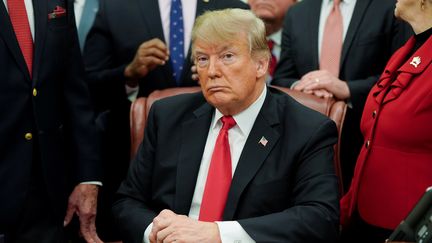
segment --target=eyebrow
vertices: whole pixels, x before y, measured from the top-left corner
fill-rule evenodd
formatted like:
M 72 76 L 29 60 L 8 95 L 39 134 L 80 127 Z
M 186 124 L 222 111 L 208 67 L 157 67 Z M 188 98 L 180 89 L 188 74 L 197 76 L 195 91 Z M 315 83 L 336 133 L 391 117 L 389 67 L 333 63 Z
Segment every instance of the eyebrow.
M 234 48 L 234 49 L 236 48 L 232 45 L 225 45 L 221 47 L 216 50 L 216 53 L 220 53 Z M 196 51 L 196 55 L 201 54 L 203 54 L 208 55 L 204 52 L 203 52 L 201 48 L 198 47 L 194 50 Z

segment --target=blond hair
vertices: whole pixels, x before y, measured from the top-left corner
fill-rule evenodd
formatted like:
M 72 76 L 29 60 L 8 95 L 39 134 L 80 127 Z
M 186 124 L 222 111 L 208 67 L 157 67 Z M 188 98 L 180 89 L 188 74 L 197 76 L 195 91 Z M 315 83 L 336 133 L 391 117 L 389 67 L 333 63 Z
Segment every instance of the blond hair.
M 247 36 L 250 53 L 253 56 L 265 56 L 266 58 L 270 58 L 270 52 L 267 44 L 265 26 L 262 20 L 255 16 L 250 10 L 238 9 L 223 9 L 225 10 L 207 11 L 196 19 L 192 32 L 192 58 L 194 58 L 193 54 L 194 52 L 194 44 L 197 39 L 208 44 L 217 44 L 226 43 L 233 40 L 238 39 L 239 34 L 243 33 Z

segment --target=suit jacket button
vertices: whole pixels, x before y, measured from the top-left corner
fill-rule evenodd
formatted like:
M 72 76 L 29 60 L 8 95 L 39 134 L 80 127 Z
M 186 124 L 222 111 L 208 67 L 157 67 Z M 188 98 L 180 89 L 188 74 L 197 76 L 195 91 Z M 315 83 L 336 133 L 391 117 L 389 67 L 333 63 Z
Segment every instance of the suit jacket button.
M 38 93 L 36 88 L 34 88 L 32 93 L 34 97 L 36 97 Z
M 366 149 L 368 149 L 370 145 L 370 140 L 367 140 L 365 144 Z
M 25 135 L 25 139 L 29 141 L 32 140 L 33 136 L 32 137 L 32 133 L 26 133 Z
M 372 118 L 375 118 L 377 113 L 377 111 L 375 109 L 372 113 Z

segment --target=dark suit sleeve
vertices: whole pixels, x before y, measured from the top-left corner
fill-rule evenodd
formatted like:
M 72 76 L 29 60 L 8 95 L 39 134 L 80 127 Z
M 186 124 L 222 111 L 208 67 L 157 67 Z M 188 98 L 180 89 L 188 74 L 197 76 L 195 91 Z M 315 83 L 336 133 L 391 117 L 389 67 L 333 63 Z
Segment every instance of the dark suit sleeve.
M 77 182 L 92 181 L 101 181 L 101 174 L 99 153 L 99 149 L 97 129 L 94 120 L 94 114 L 91 105 L 89 93 L 84 78 L 84 70 L 81 57 L 74 19 L 73 11 L 70 11 L 69 20 L 69 53 L 64 53 L 68 60 L 67 71 L 65 75 L 65 80 L 63 88 L 65 105 L 67 110 L 65 114 L 68 119 L 66 126 L 71 129 L 70 133 L 73 156 L 77 161 Z M 73 1 L 68 1 L 69 5 L 69 9 L 73 9 Z
M 151 182 L 153 167 L 154 166 L 156 139 L 156 129 L 154 109 L 152 108 L 149 114 L 143 142 L 138 150 L 138 154 L 132 162 L 128 174 L 126 178 L 118 190 L 119 200 L 116 201 L 113 207 L 113 212 L 119 223 L 118 224 L 124 238 L 125 242 L 132 242 L 141 243 L 143 238 L 146 227 L 152 222 L 153 218 L 157 216 L 157 212 L 153 211 L 150 204 L 151 198 Z
M 292 196 L 292 206 L 283 211 L 258 217 L 238 220 L 240 224 L 253 239 L 257 242 L 284 242 L 288 243 L 301 242 L 323 242 L 333 243 L 337 241 L 338 235 L 339 210 L 337 186 L 337 181 L 332 163 L 333 159 L 333 145 L 336 141 L 337 137 L 335 125 L 332 121 L 326 120 L 315 131 L 300 155 L 299 163 L 295 173 L 293 174 L 294 186 Z

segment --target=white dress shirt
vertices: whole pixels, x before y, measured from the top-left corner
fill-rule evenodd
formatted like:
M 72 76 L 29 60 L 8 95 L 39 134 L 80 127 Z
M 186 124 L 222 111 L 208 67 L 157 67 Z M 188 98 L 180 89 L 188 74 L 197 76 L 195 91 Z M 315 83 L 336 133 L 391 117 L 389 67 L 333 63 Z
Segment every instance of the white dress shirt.
M 264 103 L 267 91 L 266 87 L 264 86 L 263 91 L 256 101 L 245 110 L 240 113 L 233 116 L 233 117 L 237 124 L 228 131 L 228 137 L 230 145 L 231 158 L 232 162 L 232 175 L 234 175 L 241 154 L 247 139 L 258 115 Z M 200 167 L 190 209 L 188 216 L 193 219 L 198 219 L 203 195 L 209 168 L 214 148 L 219 132 L 222 127 L 222 123 L 219 119 L 224 115 L 216 109 L 212 119 Z M 237 221 L 219 221 L 217 222 L 222 243 L 253 243 L 255 242 L 247 233 Z M 148 237 L 151 231 L 152 223 L 145 229 L 144 240 L 145 243 L 149 242 Z
M 193 0 L 181 0 L 182 4 L 182 10 L 184 25 L 184 55 L 187 56 L 191 40 L 191 36 L 192 30 L 194 24 L 196 13 L 197 1 Z M 165 41 L 169 50 L 169 45 L 170 45 L 169 41 L 170 19 L 171 0 L 158 0 L 158 3 L 160 12 Z
M 323 34 L 326 21 L 333 7 L 333 0 L 322 0 L 321 11 L 319 23 L 318 48 L 318 55 L 320 58 L 323 38 Z M 357 0 L 342 0 L 340 3 L 340 9 L 342 17 L 343 27 L 343 40 L 344 40 L 353 14 L 356 3 Z
M 84 7 L 86 0 L 74 0 L 74 8 L 76 27 L 80 26 L 81 17 L 83 12 Z

